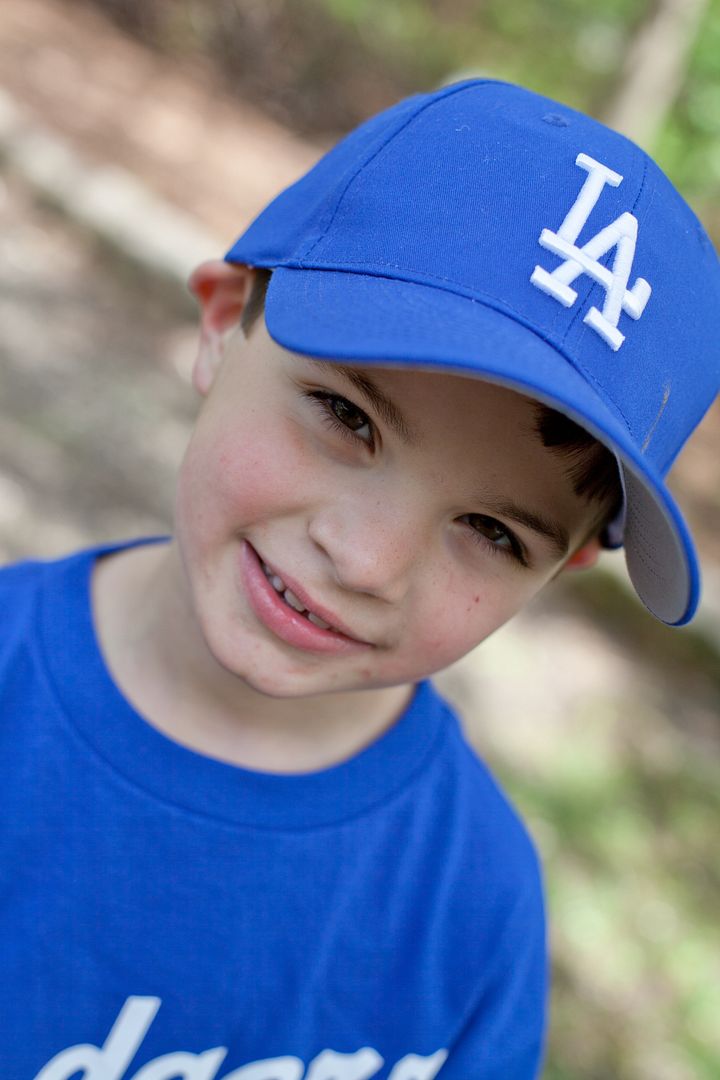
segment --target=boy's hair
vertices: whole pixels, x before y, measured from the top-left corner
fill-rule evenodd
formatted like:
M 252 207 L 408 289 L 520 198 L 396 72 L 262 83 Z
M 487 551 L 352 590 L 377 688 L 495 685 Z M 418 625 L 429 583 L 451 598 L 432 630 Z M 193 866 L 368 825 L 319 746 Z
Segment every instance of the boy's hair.
M 601 532 L 604 526 L 615 518 L 622 506 L 623 494 L 617 463 L 614 454 L 580 426 L 563 414 L 540 402 L 536 402 L 536 431 L 544 446 L 565 456 L 568 461 L 567 475 L 576 494 L 599 504 L 599 512 L 590 532 L 591 536 Z M 247 338 L 263 312 L 266 295 L 273 271 L 259 266 L 255 271 L 250 293 L 241 317 L 241 329 Z
M 544 446 L 565 456 L 568 460 L 567 474 L 576 495 L 600 504 L 601 510 L 586 539 L 602 532 L 605 526 L 616 519 L 623 506 L 624 495 L 616 458 L 613 453 L 582 427 L 563 414 L 538 401 L 536 405 L 536 429 Z
M 248 337 L 263 311 L 267 289 L 272 275 L 272 271 L 263 267 L 259 267 L 254 269 L 250 293 L 241 315 L 240 324 L 243 334 Z

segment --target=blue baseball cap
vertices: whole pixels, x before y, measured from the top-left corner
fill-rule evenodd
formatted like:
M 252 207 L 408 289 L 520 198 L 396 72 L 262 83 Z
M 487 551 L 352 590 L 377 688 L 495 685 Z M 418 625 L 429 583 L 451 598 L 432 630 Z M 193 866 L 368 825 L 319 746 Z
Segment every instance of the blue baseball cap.
M 687 526 L 663 479 L 680 449 L 720 391 L 720 263 L 698 219 L 654 162 L 632 142 L 576 111 L 512 84 L 474 79 L 405 100 L 361 125 L 327 154 L 306 175 L 271 202 L 225 256 L 228 261 L 274 269 L 264 309 L 268 332 L 282 347 L 314 357 L 426 368 L 482 377 L 525 393 L 568 415 L 615 452 L 625 492 L 624 514 L 614 525 L 635 590 L 652 613 L 670 626 L 688 622 L 696 610 L 699 593 L 699 566 Z

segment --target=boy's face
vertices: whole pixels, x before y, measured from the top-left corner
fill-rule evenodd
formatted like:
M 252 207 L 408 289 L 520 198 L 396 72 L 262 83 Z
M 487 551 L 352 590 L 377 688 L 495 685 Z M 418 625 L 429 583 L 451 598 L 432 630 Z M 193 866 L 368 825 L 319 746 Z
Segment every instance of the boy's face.
M 274 343 L 260 319 L 247 340 L 238 331 L 220 347 L 222 335 L 207 327 L 194 381 L 205 399 L 180 475 L 177 508 L 177 534 L 194 612 L 210 651 L 221 664 L 260 691 L 280 698 L 411 683 L 456 661 L 505 622 L 553 577 L 580 543 L 598 509 L 576 495 L 566 475 L 567 460 L 543 447 L 536 433 L 534 403 L 507 389 L 454 375 L 355 365 L 345 368 L 290 353 Z

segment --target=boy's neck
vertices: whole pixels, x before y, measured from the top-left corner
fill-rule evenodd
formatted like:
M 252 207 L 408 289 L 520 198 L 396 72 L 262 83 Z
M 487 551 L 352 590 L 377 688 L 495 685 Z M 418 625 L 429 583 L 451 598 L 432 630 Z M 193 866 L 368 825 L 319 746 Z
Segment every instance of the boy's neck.
M 351 757 L 378 738 L 402 714 L 412 695 L 412 687 L 405 686 L 296 698 L 273 698 L 257 691 L 220 665 L 207 648 L 191 609 L 176 543 L 143 545 L 102 557 L 95 566 L 92 590 L 94 618 L 101 652 L 118 688 L 142 716 L 171 739 L 201 753 L 247 768 L 280 773 L 318 771 Z

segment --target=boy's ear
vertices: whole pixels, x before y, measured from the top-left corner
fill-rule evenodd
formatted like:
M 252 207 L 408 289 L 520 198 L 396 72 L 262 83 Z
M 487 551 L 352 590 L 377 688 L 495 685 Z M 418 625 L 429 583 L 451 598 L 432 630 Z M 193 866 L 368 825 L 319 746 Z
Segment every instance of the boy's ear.
M 563 571 L 570 570 L 579 570 L 588 569 L 595 565 L 602 549 L 600 542 L 598 538 L 593 538 L 587 542 L 572 555 L 563 566 Z
M 199 302 L 201 313 L 200 338 L 198 353 L 193 369 L 192 380 L 195 388 L 203 397 L 210 390 L 217 370 L 224 354 L 225 342 L 230 332 L 236 328 L 251 291 L 254 272 L 249 266 L 228 263 L 221 260 L 213 260 L 201 264 L 192 273 L 189 280 L 189 287 Z

